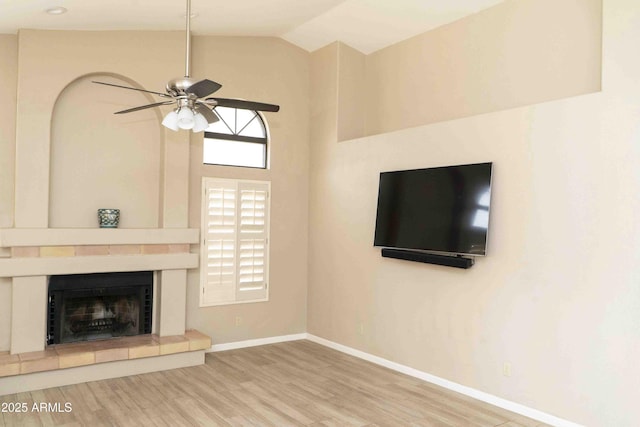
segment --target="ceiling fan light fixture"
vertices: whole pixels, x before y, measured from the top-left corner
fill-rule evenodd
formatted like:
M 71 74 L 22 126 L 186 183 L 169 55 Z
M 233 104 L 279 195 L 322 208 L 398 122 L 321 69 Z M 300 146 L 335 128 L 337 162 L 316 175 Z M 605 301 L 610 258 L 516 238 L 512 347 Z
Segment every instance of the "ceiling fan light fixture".
M 178 121 L 178 113 L 174 110 L 170 111 L 165 117 L 162 122 L 162 125 L 174 131 L 178 131 L 179 130 Z
M 177 114 L 178 116 L 178 121 L 177 123 L 179 128 L 182 129 L 188 130 L 193 128 L 195 123 L 194 116 L 194 112 L 188 107 L 182 107 Z
M 205 130 L 208 128 L 209 124 L 207 120 L 204 115 L 199 112 L 195 114 L 194 119 L 194 125 L 192 129 L 193 132 L 200 132 Z
M 212 109 L 216 106 L 248 110 L 278 112 L 280 107 L 276 105 L 234 99 L 209 97 L 223 86 L 218 83 L 208 79 L 200 80 L 190 77 L 191 38 L 190 21 L 195 16 L 191 14 L 191 0 L 185 0 L 187 5 L 185 17 L 186 24 L 185 39 L 185 73 L 183 77 L 175 78 L 167 83 L 165 92 L 157 92 L 135 87 L 123 86 L 118 84 L 96 81 L 92 81 L 93 83 L 152 94 L 165 99 L 162 101 L 117 111 L 113 114 L 124 114 L 161 106 L 176 105 L 175 109 L 167 114 L 162 121 L 162 125 L 174 131 L 181 129 L 199 132 L 206 130 L 210 124 L 215 123 L 221 119 Z M 58 13 L 66 11 L 60 8 Z M 48 13 L 57 13 L 52 10 Z

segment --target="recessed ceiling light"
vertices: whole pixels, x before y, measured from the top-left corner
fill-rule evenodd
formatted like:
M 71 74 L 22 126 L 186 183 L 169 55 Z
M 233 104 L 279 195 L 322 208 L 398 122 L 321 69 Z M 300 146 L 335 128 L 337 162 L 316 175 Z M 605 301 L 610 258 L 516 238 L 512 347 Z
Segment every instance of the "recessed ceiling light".
M 45 10 L 46 13 L 52 15 L 59 15 L 63 14 L 67 12 L 67 9 L 63 7 L 58 6 L 56 7 L 49 8 Z

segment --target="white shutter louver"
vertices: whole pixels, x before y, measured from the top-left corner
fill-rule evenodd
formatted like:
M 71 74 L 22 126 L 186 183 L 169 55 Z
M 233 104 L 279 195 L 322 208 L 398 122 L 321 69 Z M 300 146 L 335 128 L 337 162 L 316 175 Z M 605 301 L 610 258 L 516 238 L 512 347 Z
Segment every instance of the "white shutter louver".
M 204 178 L 203 225 L 202 285 L 201 306 L 263 300 L 267 299 L 268 255 L 268 205 L 269 183 L 263 182 L 227 180 Z
M 207 305 L 222 301 L 233 301 L 235 297 L 235 277 L 236 265 L 235 261 L 236 241 L 236 207 L 237 189 L 229 183 L 217 182 L 205 187 L 205 209 L 203 213 L 205 217 L 203 232 L 205 240 L 205 248 L 202 259 L 204 272 L 205 270 L 204 281 L 203 304 Z
M 240 200 L 239 213 L 239 226 L 238 277 L 237 300 L 250 300 L 264 298 L 266 294 L 266 284 L 267 230 L 266 226 L 267 216 L 267 207 L 268 189 L 267 185 L 260 183 L 241 183 L 239 187 Z

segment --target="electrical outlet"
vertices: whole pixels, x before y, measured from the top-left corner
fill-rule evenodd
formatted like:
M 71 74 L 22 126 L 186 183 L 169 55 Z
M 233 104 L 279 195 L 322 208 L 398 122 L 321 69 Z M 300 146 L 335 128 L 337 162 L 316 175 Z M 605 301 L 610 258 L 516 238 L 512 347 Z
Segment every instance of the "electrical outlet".
M 235 319 L 235 326 L 239 326 L 242 325 L 243 320 L 241 316 L 236 316 Z
M 512 373 L 512 366 L 510 362 L 504 362 L 503 367 L 503 375 L 506 377 L 511 377 Z

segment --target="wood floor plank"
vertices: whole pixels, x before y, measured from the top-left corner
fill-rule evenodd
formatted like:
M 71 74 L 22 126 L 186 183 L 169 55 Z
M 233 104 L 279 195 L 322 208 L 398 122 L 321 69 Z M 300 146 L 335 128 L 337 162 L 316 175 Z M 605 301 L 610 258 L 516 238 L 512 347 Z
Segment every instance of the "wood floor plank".
M 298 341 L 206 354 L 205 365 L 10 395 L 0 396 L 0 402 L 59 403 L 63 408 L 66 401 L 73 405 L 73 412 L 30 412 L 23 414 L 0 414 L 0 426 L 77 426 L 106 427 L 145 426 L 158 427 L 193 426 L 228 426 L 251 427 L 255 426 L 366 427 L 391 427 L 404 426 L 427 427 L 545 427 L 541 423 L 442 388 L 336 351 L 309 341 Z

